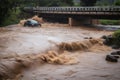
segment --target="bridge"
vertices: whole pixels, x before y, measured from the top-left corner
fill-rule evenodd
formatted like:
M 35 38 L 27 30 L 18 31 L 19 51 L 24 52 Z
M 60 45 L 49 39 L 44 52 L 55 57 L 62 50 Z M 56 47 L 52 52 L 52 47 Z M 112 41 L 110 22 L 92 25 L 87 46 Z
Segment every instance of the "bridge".
M 118 19 L 119 21 L 120 17 L 120 6 L 111 6 L 101 7 L 97 6 L 95 7 L 26 7 L 23 9 L 27 12 L 30 12 L 36 14 L 37 14 L 46 19 L 49 19 L 57 21 L 57 20 L 60 21 L 65 21 L 69 23 L 71 25 L 78 25 L 82 23 L 85 24 L 92 24 L 92 20 L 103 19 Z M 94 23 L 95 22 L 97 21 L 93 21 L 93 25 Z

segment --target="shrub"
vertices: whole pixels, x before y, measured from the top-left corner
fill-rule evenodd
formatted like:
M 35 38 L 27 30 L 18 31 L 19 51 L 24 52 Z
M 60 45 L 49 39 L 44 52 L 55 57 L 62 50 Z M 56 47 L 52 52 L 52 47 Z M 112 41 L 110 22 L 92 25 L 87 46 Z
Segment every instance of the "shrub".
M 20 19 L 19 18 L 20 11 L 19 8 L 18 9 L 17 8 L 15 12 L 14 10 L 9 12 L 9 16 L 7 17 L 6 18 L 2 24 L 4 26 L 5 26 L 18 23 Z
M 120 45 L 120 30 L 116 31 L 113 33 L 114 40 L 114 44 L 118 45 L 119 47 Z

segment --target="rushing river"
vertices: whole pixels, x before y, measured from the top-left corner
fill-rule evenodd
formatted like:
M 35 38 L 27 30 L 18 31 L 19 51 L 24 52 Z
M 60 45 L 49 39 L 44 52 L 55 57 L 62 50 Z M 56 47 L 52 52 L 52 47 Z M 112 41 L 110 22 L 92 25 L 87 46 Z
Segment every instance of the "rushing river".
M 98 25 L 96 26 L 98 29 L 111 31 L 119 30 L 120 29 L 120 25 Z
M 16 25 L 11 25 L 11 27 L 8 27 L 0 29 L 0 61 L 2 61 L 4 59 L 9 61 L 9 59 L 18 57 L 21 55 L 38 54 L 42 54 L 50 50 L 52 50 L 57 51 L 57 48 L 56 44 L 60 44 L 62 42 L 78 42 L 85 43 L 86 39 L 90 37 L 99 39 L 101 36 L 106 35 L 113 33 L 112 31 L 105 31 L 108 30 L 115 30 L 119 28 L 119 26 L 114 26 L 117 28 L 113 28 L 113 26 L 107 26 L 99 25 L 99 29 L 86 27 L 83 26 L 79 27 L 69 27 L 68 25 L 64 24 L 58 24 L 46 23 L 41 26 L 43 27 L 35 28 L 24 27 Z M 85 50 L 73 51 L 63 51 L 67 54 L 65 55 L 71 56 L 77 58 L 78 62 L 77 64 L 69 65 L 63 65 L 49 64 L 45 64 L 43 63 L 39 65 L 37 64 L 32 67 L 28 69 L 25 69 L 20 76 L 21 80 L 120 80 L 120 61 L 119 59 L 118 63 L 112 63 L 105 61 L 105 56 L 111 52 L 114 51 L 109 47 L 106 46 L 102 44 L 91 45 L 91 43 L 86 43 L 92 46 Z M 9 63 L 7 64 L 6 62 L 7 66 L 5 67 L 9 67 Z M 98 30 L 101 29 L 103 30 Z M 6 69 L 8 68 L 3 68 Z

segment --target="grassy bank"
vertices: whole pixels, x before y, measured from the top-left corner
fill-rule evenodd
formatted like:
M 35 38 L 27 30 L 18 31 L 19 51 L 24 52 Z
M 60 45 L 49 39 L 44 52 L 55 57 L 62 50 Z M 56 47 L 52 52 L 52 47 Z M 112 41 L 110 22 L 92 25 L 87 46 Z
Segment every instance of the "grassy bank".
M 120 25 L 120 20 L 100 20 L 100 24 L 107 25 Z

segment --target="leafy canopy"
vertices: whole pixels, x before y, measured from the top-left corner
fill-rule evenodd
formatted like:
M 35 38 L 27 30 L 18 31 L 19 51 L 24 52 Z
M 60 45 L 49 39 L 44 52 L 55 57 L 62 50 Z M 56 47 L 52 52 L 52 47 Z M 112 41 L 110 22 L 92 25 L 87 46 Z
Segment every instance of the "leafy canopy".
M 98 0 L 81 0 L 81 5 L 84 6 L 94 6 L 97 1 Z

